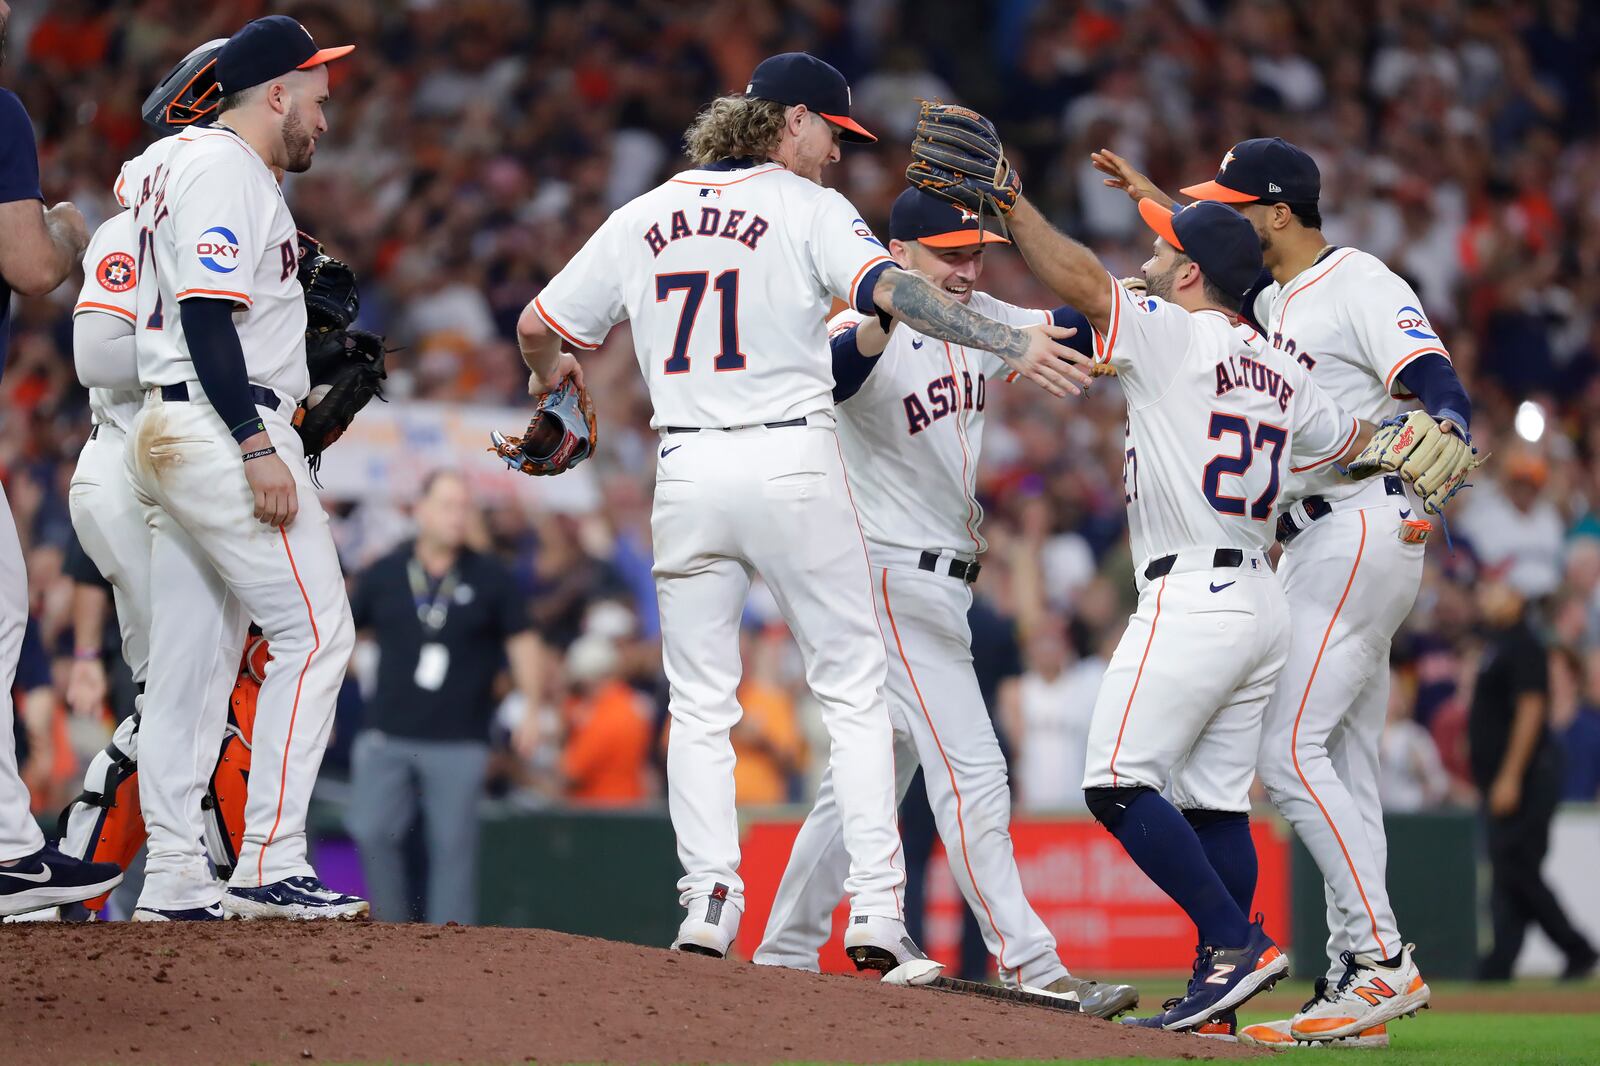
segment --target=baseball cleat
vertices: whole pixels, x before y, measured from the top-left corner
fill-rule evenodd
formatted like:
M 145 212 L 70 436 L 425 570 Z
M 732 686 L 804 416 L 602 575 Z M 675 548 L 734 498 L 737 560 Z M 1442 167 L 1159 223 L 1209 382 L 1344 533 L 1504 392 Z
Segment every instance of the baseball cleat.
M 882 973 L 882 982 L 894 985 L 911 986 L 928 985 L 936 979 L 943 967 L 926 956 L 911 937 L 900 919 L 861 915 L 852 917 L 844 937 L 845 951 L 858 970 L 872 970 Z
M 1075 993 L 1082 1012 L 1104 1019 L 1110 1019 L 1136 1007 L 1139 1001 L 1139 990 L 1132 985 L 1109 984 L 1077 977 L 1069 974 L 1055 980 L 1039 989 L 1031 988 L 1026 990 L 1050 994 L 1062 994 Z
M 1210 945 L 1204 947 L 1186 995 L 1179 1003 L 1164 1014 L 1163 1028 L 1173 1030 L 1198 1028 L 1216 1016 L 1235 1009 L 1256 995 L 1269 989 L 1288 972 L 1288 960 L 1264 931 L 1259 917 L 1250 927 L 1250 938 L 1242 948 L 1224 949 Z
M 1387 1048 L 1390 1042 L 1386 1025 L 1379 1025 L 1353 1036 L 1331 1040 L 1313 1041 L 1298 1041 L 1290 1034 L 1291 1018 L 1246 1026 L 1238 1032 L 1238 1041 L 1242 1044 L 1280 1050 L 1315 1048 L 1360 1049 Z
M 1239 1042 L 1236 1012 L 1230 1009 L 1215 1015 L 1204 1023 L 1191 1030 L 1197 1035 L 1226 1042 Z
M 222 921 L 226 918 L 221 902 L 204 907 L 176 909 L 162 909 L 150 907 L 136 907 L 131 920 L 135 922 L 180 922 L 203 921 Z
M 1153 1029 L 1164 1029 L 1167 1013 L 1182 1002 L 1182 997 L 1172 997 L 1164 1001 L 1162 1012 L 1151 1016 L 1125 1018 L 1121 1019 L 1121 1024 L 1137 1027 Z
M 0 866 L 0 916 L 23 914 L 41 909 L 90 900 L 112 889 L 122 881 L 123 871 L 115 864 L 89 862 L 63 854 L 53 845 L 47 843 L 42 849 L 7 866 Z
M 1327 1041 L 1359 1035 L 1404 1015 L 1410 1015 L 1429 1005 L 1430 991 L 1416 966 L 1412 954 L 1415 945 L 1404 945 L 1396 965 L 1388 966 L 1371 956 L 1343 953 L 1346 971 L 1336 987 L 1310 1002 L 1291 1020 L 1290 1034 L 1295 1040 Z
M 692 900 L 688 905 L 689 916 L 682 922 L 672 945 L 672 950 L 724 959 L 736 938 L 742 914 L 738 906 L 728 901 L 728 886 L 717 882 L 710 895 Z
M 367 918 L 370 908 L 368 902 L 356 896 L 329 890 L 316 876 L 298 876 L 257 887 L 230 887 L 223 896 L 222 905 L 227 917 L 235 919 L 344 920 Z

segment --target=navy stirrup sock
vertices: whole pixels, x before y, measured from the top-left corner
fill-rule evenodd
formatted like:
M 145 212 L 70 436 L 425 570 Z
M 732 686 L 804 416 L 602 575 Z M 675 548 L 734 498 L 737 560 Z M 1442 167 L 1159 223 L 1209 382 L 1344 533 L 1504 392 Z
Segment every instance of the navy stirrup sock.
M 1212 865 L 1197 834 L 1182 814 L 1156 791 L 1142 791 L 1125 809 L 1113 834 L 1144 873 L 1185 911 L 1197 927 L 1203 944 L 1235 949 L 1246 944 L 1250 937 L 1249 921 Z

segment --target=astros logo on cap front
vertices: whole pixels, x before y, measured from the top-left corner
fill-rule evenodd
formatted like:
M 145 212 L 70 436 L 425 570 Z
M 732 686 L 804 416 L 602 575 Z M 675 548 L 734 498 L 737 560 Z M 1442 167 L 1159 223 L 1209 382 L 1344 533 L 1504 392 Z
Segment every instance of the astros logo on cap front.
M 211 271 L 224 274 L 233 272 L 239 266 L 240 250 L 236 236 L 227 227 L 215 226 L 203 232 L 196 243 L 196 254 L 201 264 Z

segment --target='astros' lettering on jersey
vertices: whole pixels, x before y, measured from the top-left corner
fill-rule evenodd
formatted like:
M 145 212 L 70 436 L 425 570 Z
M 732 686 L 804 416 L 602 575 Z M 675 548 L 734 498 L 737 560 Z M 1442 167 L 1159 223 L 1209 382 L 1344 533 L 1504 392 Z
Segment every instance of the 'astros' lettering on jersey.
M 705 169 L 685 171 L 615 211 L 534 301 L 535 312 L 570 345 L 584 350 L 598 347 L 611 327 L 625 318 L 631 321 L 634 346 L 654 407 L 652 425 L 709 428 L 782 421 L 831 409 L 833 381 L 825 321 L 835 296 L 860 309 L 871 309 L 871 287 L 880 269 L 893 264 L 884 248 L 845 197 L 771 163 L 739 169 Z
M 92 313 L 109 315 L 131 328 L 136 318 L 137 244 L 131 211 L 123 211 L 105 221 L 92 236 L 83 259 L 84 281 L 74 308 L 74 315 Z M 142 394 L 137 390 L 115 390 L 91 387 L 88 391 L 92 419 L 96 424 L 109 423 L 127 432 L 142 403 Z M 129 366 L 129 376 L 133 376 L 136 368 Z
M 1356 249 L 1340 247 L 1285 284 L 1274 284 L 1261 291 L 1253 306 L 1256 320 L 1267 330 L 1267 341 L 1306 367 L 1315 381 L 1343 408 L 1358 417 L 1377 424 L 1397 414 L 1405 394 L 1397 375 L 1411 362 L 1430 353 L 1450 357 L 1428 321 L 1414 290 L 1376 257 Z M 1286 504 L 1315 493 L 1335 500 L 1366 491 L 1381 493 L 1381 479 L 1353 483 L 1325 467 L 1287 479 L 1282 502 Z
M 976 496 L 977 471 L 989 385 L 1010 375 L 1009 367 L 993 353 L 929 338 L 900 323 L 891 330 L 887 345 L 859 389 L 838 405 L 838 431 L 862 527 L 870 546 L 976 554 L 987 548 L 978 528 L 984 514 Z M 969 307 L 977 313 L 1020 328 L 1051 321 L 1050 311 L 1020 308 L 974 290 Z M 849 330 L 868 317 L 857 311 L 844 311 L 830 323 L 830 332 Z
M 1111 278 L 1114 295 L 1108 331 L 1095 337 L 1097 359 L 1115 366 L 1129 406 L 1123 480 L 1134 560 L 1140 570 L 1152 559 L 1193 549 L 1236 548 L 1261 552 L 1271 545 L 1276 504 L 1286 477 L 1328 465 L 1348 449 L 1360 427 L 1293 360 L 1263 344 L 1254 330 L 1236 325 L 1215 309 L 1189 312 L 1155 297 L 1135 297 Z
M 304 343 L 306 320 L 303 291 L 298 280 L 298 245 L 296 227 L 275 178 L 260 157 L 237 134 L 222 128 L 184 132 L 157 144 L 164 151 L 125 169 L 118 194 L 132 197 L 140 253 L 136 345 L 141 383 L 147 387 L 197 380 L 179 315 L 179 301 L 192 298 L 230 299 L 249 379 L 298 402 L 310 390 Z

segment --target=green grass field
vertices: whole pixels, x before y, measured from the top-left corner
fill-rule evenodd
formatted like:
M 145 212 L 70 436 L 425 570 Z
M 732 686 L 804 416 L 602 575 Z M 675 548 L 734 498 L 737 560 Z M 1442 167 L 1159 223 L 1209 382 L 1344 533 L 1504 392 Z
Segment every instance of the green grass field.
M 1447 982 L 1434 984 L 1436 1008 L 1390 1024 L 1392 1044 L 1388 1049 L 1346 1050 L 1303 1048 L 1276 1053 L 1294 1060 L 1309 1055 L 1319 1062 L 1327 1058 L 1411 1066 L 1600 1066 L 1600 981 L 1571 984 L 1529 980 L 1513 985 L 1477 985 Z M 1310 995 L 1309 983 L 1285 982 L 1269 995 L 1257 999 L 1241 1017 L 1241 1025 L 1285 1017 Z M 1193 1060 L 1177 1059 L 1101 1059 L 1080 1061 L 1074 1066 L 1176 1066 Z M 1531 996 L 1544 1001 L 1540 1008 L 1554 1013 L 1515 1013 Z M 1164 983 L 1146 979 L 1142 987 L 1159 993 Z M 1495 999 L 1504 999 L 1508 1012 L 1490 1009 Z M 1147 994 L 1146 1003 L 1157 1003 L 1156 997 Z

